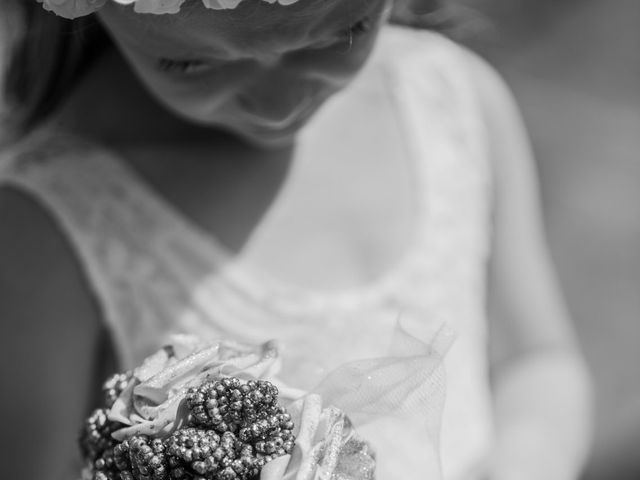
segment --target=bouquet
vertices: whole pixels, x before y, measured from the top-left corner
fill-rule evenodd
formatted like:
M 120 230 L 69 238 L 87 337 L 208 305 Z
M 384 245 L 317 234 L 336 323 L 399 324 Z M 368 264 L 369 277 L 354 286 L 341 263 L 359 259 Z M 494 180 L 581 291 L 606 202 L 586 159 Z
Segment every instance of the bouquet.
M 93 412 L 86 420 L 80 442 L 85 464 L 82 474 L 83 480 L 351 480 L 371 480 L 376 476 L 376 456 L 370 443 L 357 434 L 352 419 L 364 424 L 372 418 L 388 414 L 401 415 L 405 398 L 415 397 L 418 384 L 423 394 L 433 396 L 434 391 L 424 390 L 424 379 L 431 387 L 441 385 L 435 374 L 440 361 L 431 344 L 429 355 L 388 357 L 347 364 L 332 373 L 312 392 L 302 392 L 279 382 L 277 373 L 280 360 L 276 343 L 270 342 L 258 346 L 226 341 L 206 343 L 192 336 L 175 336 L 168 345 L 146 359 L 142 365 L 132 371 L 114 375 L 104 383 L 104 405 Z M 425 371 L 426 360 L 431 367 Z

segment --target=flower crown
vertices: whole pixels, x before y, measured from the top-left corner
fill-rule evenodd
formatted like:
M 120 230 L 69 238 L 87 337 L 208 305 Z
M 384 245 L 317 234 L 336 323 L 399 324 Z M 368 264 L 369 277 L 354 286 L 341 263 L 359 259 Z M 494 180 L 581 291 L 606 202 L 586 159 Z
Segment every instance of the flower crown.
M 46 10 L 54 13 L 59 16 L 69 19 L 85 16 L 95 12 L 104 6 L 110 0 L 37 0 Z M 182 5 L 187 0 L 111 0 L 122 5 L 134 5 L 134 10 L 138 13 L 163 14 L 174 14 L 179 12 Z M 244 0 L 201 0 L 204 6 L 209 9 L 219 10 L 228 9 L 234 9 Z M 290 5 L 297 2 L 299 0 L 260 0 L 271 4 Z

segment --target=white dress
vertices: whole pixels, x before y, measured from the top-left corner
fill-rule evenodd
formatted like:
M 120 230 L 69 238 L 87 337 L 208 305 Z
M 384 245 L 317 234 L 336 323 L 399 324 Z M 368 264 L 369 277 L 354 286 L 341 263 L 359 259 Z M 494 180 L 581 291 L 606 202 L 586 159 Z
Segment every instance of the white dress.
M 258 343 L 276 337 L 283 348 L 282 378 L 298 388 L 310 388 L 334 367 L 350 360 L 384 355 L 400 311 L 414 321 L 412 333 L 427 340 L 435 325 L 446 322 L 457 336 L 445 360 L 447 386 L 440 442 L 442 464 L 445 480 L 476 479 L 492 442 L 486 351 L 485 274 L 490 232 L 490 171 L 484 129 L 462 48 L 436 34 L 391 27 L 384 29 L 370 63 L 343 95 L 366 95 L 374 85 L 385 90 L 399 118 L 414 167 L 420 202 L 420 215 L 416 238 L 401 262 L 379 280 L 361 288 L 333 294 L 324 294 L 277 282 L 234 261 L 213 237 L 204 234 L 149 188 L 125 163 L 107 150 L 49 129 L 33 135 L 0 156 L 0 185 L 12 185 L 35 199 L 54 217 L 76 251 L 114 340 L 122 368 L 131 368 L 160 346 L 169 333 L 188 332 Z M 392 439 L 402 447 L 396 478 L 426 478 L 405 465 L 420 457 L 421 440 Z M 331 104 L 322 115 L 332 116 Z

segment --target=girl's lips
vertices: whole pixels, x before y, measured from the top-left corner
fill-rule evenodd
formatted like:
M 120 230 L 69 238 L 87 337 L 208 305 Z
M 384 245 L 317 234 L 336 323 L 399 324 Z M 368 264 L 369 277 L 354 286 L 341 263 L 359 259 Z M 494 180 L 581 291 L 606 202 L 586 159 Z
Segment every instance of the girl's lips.
M 300 129 L 306 125 L 315 110 L 311 109 L 284 121 L 278 122 L 271 122 L 260 119 L 251 120 L 245 123 L 244 127 L 240 127 L 249 134 L 265 137 L 274 138 L 281 138 L 288 137 L 297 133 Z
M 254 113 L 245 109 L 241 110 L 240 120 L 246 124 L 250 130 L 261 132 L 286 132 L 299 129 L 309 118 L 317 108 L 318 103 L 314 97 L 308 96 L 298 103 L 294 109 L 282 118 L 276 119 Z
M 296 131 L 300 129 L 306 122 L 309 116 L 309 115 L 304 116 L 296 117 L 291 120 L 284 122 L 270 123 L 266 122 L 257 125 L 252 129 L 257 132 L 264 132 L 266 133 L 271 132 L 275 134 L 278 133 L 288 133 Z

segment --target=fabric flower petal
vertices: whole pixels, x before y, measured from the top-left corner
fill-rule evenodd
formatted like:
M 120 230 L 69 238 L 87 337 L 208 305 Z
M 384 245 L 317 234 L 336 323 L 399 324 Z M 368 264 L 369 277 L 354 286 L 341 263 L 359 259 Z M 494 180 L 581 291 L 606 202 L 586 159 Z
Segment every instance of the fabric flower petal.
M 188 388 L 192 387 L 217 378 L 232 376 L 244 379 L 270 378 L 275 376 L 279 367 L 279 360 L 277 343 L 272 341 L 259 345 L 248 345 L 235 342 L 223 341 L 204 343 L 190 336 L 179 335 L 172 338 L 172 342 L 145 360 L 141 366 L 134 370 L 132 380 L 113 405 L 109 413 L 109 418 L 127 426 L 113 433 L 115 439 L 120 440 L 135 434 L 153 435 L 162 432 L 167 433 L 179 427 L 184 418 L 179 411 L 181 402 Z
M 277 458 L 278 462 L 261 472 L 260 480 L 313 480 L 333 478 L 344 480 L 373 480 L 376 466 L 375 455 L 369 445 L 357 435 L 350 421 L 344 412 L 332 406 L 324 407 L 322 397 L 311 394 L 289 405 L 288 410 L 294 420 L 295 426 L 296 444 L 291 454 Z

